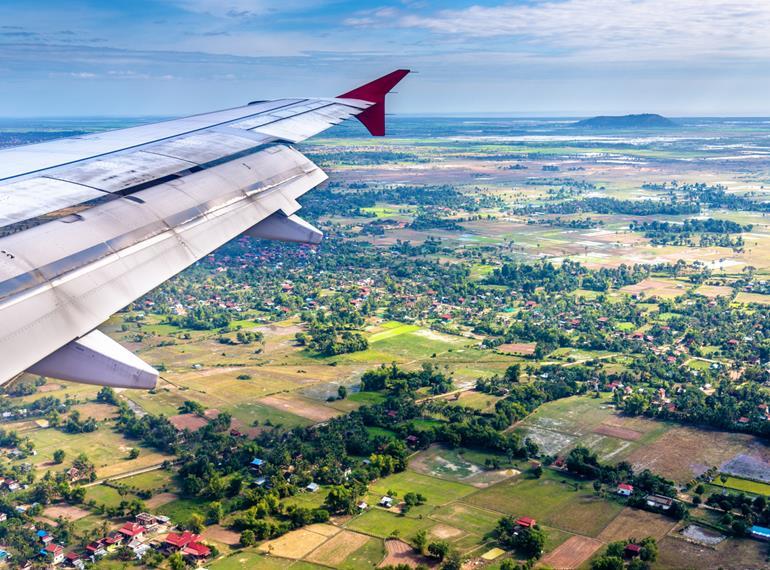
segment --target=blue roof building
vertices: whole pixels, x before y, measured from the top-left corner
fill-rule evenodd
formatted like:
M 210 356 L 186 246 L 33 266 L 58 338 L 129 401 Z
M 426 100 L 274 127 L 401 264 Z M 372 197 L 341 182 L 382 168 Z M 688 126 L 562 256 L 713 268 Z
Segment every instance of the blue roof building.
M 258 458 L 254 458 L 251 463 L 250 465 L 253 467 L 261 467 L 264 463 L 264 461 L 263 460 Z
M 770 528 L 763 527 L 754 525 L 750 528 L 751 536 L 761 540 L 770 541 Z

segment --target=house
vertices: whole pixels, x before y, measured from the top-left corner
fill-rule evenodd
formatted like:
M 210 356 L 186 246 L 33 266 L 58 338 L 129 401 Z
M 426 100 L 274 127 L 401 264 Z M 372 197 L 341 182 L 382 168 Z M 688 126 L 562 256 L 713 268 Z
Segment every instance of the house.
M 515 521 L 517 526 L 524 528 L 533 528 L 536 524 L 536 520 L 532 518 L 528 517 L 520 517 Z
M 7 519 L 7 514 L 5 513 L 0 513 L 0 522 L 5 522 Z
M 386 508 L 392 508 L 394 502 L 392 498 L 388 496 L 383 496 L 379 502 L 379 506 Z
M 182 555 L 190 560 L 196 562 L 208 558 L 211 554 L 210 548 L 199 542 L 192 542 L 182 549 Z
M 46 530 L 38 530 L 36 534 L 39 540 L 45 545 L 47 545 L 53 541 L 53 536 L 49 534 Z
M 51 564 L 56 565 L 61 564 L 64 560 L 64 548 L 60 545 L 53 543 L 48 543 L 45 548 L 40 551 L 41 555 L 42 555 L 49 560 Z
M 673 499 L 671 498 L 659 495 L 647 495 L 645 499 L 647 506 L 663 510 L 665 511 L 670 509 L 673 503 Z
M 135 520 L 137 524 L 144 527 L 145 531 L 149 532 L 154 530 L 161 524 L 157 516 L 149 513 L 143 512 L 136 515 Z
M 405 440 L 408 446 L 415 446 L 419 443 L 419 439 L 417 436 L 413 435 L 408 435 Z
M 86 546 L 86 553 L 94 559 L 102 557 L 106 555 L 107 551 L 104 544 L 104 538 L 90 543 Z
M 770 528 L 763 527 L 755 525 L 751 527 L 750 532 L 751 536 L 754 538 L 765 541 L 770 541 Z
M 260 470 L 264 464 L 263 460 L 259 458 L 255 458 L 251 461 L 250 465 L 250 469 L 255 470 Z
M 624 553 L 625 558 L 633 558 L 639 556 L 641 552 L 641 546 L 631 543 L 625 546 Z
M 310 482 L 305 488 L 306 491 L 313 493 L 319 490 L 320 486 L 316 483 L 314 482 Z
M 625 483 L 620 483 L 617 488 L 617 494 L 628 497 L 633 493 L 634 489 L 632 485 Z
M 81 561 L 81 555 L 76 552 L 72 551 L 65 554 L 65 561 L 68 566 L 75 567 L 75 561 Z
M 150 544 L 142 543 L 131 546 L 131 548 L 135 555 L 138 560 L 141 560 L 144 556 L 150 549 Z
M 125 539 L 124 535 L 117 532 L 112 533 L 103 540 L 103 544 L 107 552 L 113 552 L 122 545 Z
M 4 563 L 8 562 L 11 557 L 11 554 L 7 551 L 3 549 L 0 549 L 0 563 Z
M 128 541 L 130 542 L 135 540 L 140 542 L 144 537 L 146 531 L 145 527 L 138 523 L 134 522 L 126 522 L 117 532 Z
M 366 502 L 362 501 L 357 506 L 358 509 L 362 511 L 367 509 L 368 508 L 368 504 Z
M 196 542 L 200 539 L 200 536 L 189 531 L 186 530 L 181 533 L 169 533 L 164 542 L 164 549 L 172 553 L 183 550 L 185 548 L 190 544 Z

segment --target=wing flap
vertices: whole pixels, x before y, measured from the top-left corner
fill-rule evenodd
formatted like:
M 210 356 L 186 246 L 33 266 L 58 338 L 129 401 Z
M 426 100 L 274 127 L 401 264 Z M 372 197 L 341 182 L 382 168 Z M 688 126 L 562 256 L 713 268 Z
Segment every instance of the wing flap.
M 29 373 L 82 383 L 134 389 L 154 389 L 160 373 L 128 350 L 96 329 L 78 340 L 72 341 L 29 368 Z

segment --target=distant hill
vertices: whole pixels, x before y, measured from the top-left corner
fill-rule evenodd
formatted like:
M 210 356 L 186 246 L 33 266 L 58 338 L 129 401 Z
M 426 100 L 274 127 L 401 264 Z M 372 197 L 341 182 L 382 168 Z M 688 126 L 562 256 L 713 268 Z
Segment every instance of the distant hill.
M 620 116 L 599 116 L 579 121 L 574 125 L 578 127 L 593 128 L 663 128 L 676 126 L 676 123 L 658 114 L 632 114 Z

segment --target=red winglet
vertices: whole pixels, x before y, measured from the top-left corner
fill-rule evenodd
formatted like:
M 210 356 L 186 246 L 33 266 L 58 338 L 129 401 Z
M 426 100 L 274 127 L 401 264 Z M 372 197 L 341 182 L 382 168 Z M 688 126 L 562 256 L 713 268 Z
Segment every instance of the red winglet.
M 368 101 L 375 104 L 360 113 L 357 117 L 373 136 L 385 136 L 385 97 L 411 70 L 397 70 L 337 97 Z

